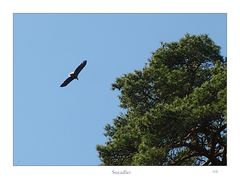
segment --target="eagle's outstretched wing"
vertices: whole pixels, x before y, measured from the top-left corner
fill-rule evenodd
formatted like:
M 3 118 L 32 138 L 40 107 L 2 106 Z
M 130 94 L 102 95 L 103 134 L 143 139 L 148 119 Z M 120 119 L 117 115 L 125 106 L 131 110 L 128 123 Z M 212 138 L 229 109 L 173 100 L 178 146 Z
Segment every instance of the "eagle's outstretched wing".
M 60 86 L 60 87 L 64 87 L 68 85 L 74 78 L 72 77 L 68 77 Z
M 84 61 L 76 68 L 74 72 L 75 76 L 79 76 L 78 75 L 85 66 L 86 66 L 87 62 L 86 60 Z

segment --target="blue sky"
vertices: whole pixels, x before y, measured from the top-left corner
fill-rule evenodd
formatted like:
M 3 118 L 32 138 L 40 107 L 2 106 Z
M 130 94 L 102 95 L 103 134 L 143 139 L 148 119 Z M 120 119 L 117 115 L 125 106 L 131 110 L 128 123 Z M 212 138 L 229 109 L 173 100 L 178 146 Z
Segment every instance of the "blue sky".
M 185 33 L 196 34 L 208 34 L 216 43 L 222 47 L 222 55 L 226 56 L 226 26 L 227 20 L 226 14 L 14 14 L 14 143 L 14 165 L 99 165 L 100 161 L 96 149 L 96 144 L 103 144 L 106 140 L 103 134 L 105 124 L 110 123 L 123 110 L 119 107 L 118 92 L 111 90 L 111 85 L 117 77 L 143 67 L 152 54 L 160 45 L 161 41 L 165 42 L 178 41 Z M 63 89 L 59 87 L 68 74 L 76 68 L 84 60 L 88 60 L 87 64 L 79 76 L 79 81 L 75 80 Z

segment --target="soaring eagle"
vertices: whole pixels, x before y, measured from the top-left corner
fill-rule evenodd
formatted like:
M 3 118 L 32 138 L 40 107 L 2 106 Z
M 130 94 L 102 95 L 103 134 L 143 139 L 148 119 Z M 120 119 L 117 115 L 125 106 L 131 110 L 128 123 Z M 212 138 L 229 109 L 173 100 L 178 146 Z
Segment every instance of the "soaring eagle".
M 68 85 L 72 80 L 77 79 L 78 81 L 78 75 L 85 66 L 86 66 L 87 62 L 86 60 L 82 62 L 75 70 L 75 71 L 70 73 L 68 78 L 60 85 L 60 87 L 64 87 Z

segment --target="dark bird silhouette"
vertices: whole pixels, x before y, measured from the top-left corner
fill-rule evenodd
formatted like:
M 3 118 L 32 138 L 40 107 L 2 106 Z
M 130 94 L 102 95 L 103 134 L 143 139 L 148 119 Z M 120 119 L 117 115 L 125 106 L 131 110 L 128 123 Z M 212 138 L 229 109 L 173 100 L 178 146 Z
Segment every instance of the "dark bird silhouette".
M 75 70 L 75 71 L 70 73 L 68 78 L 60 85 L 60 87 L 64 87 L 68 85 L 72 80 L 77 79 L 78 81 L 78 75 L 85 66 L 86 66 L 87 62 L 86 60 L 82 62 Z

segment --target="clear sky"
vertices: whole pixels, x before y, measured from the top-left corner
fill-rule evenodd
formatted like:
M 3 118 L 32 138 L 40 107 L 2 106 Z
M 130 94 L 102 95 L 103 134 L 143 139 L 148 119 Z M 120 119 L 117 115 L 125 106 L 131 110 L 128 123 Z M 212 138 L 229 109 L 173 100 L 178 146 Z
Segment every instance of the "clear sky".
M 111 90 L 111 85 L 117 77 L 143 67 L 147 60 L 156 49 L 160 47 L 160 42 L 178 41 L 185 33 L 196 34 L 208 34 L 216 43 L 222 47 L 222 55 L 226 56 L 226 27 L 227 19 L 226 14 L 14 14 L 14 165 L 99 165 L 100 161 L 96 149 L 96 144 L 103 144 L 106 140 L 103 134 L 105 124 L 110 123 L 121 111 L 118 98 L 119 93 Z M 83 60 L 87 60 L 87 65 L 79 75 L 79 81 L 74 80 L 65 88 L 59 87 L 68 74 L 76 68 Z

